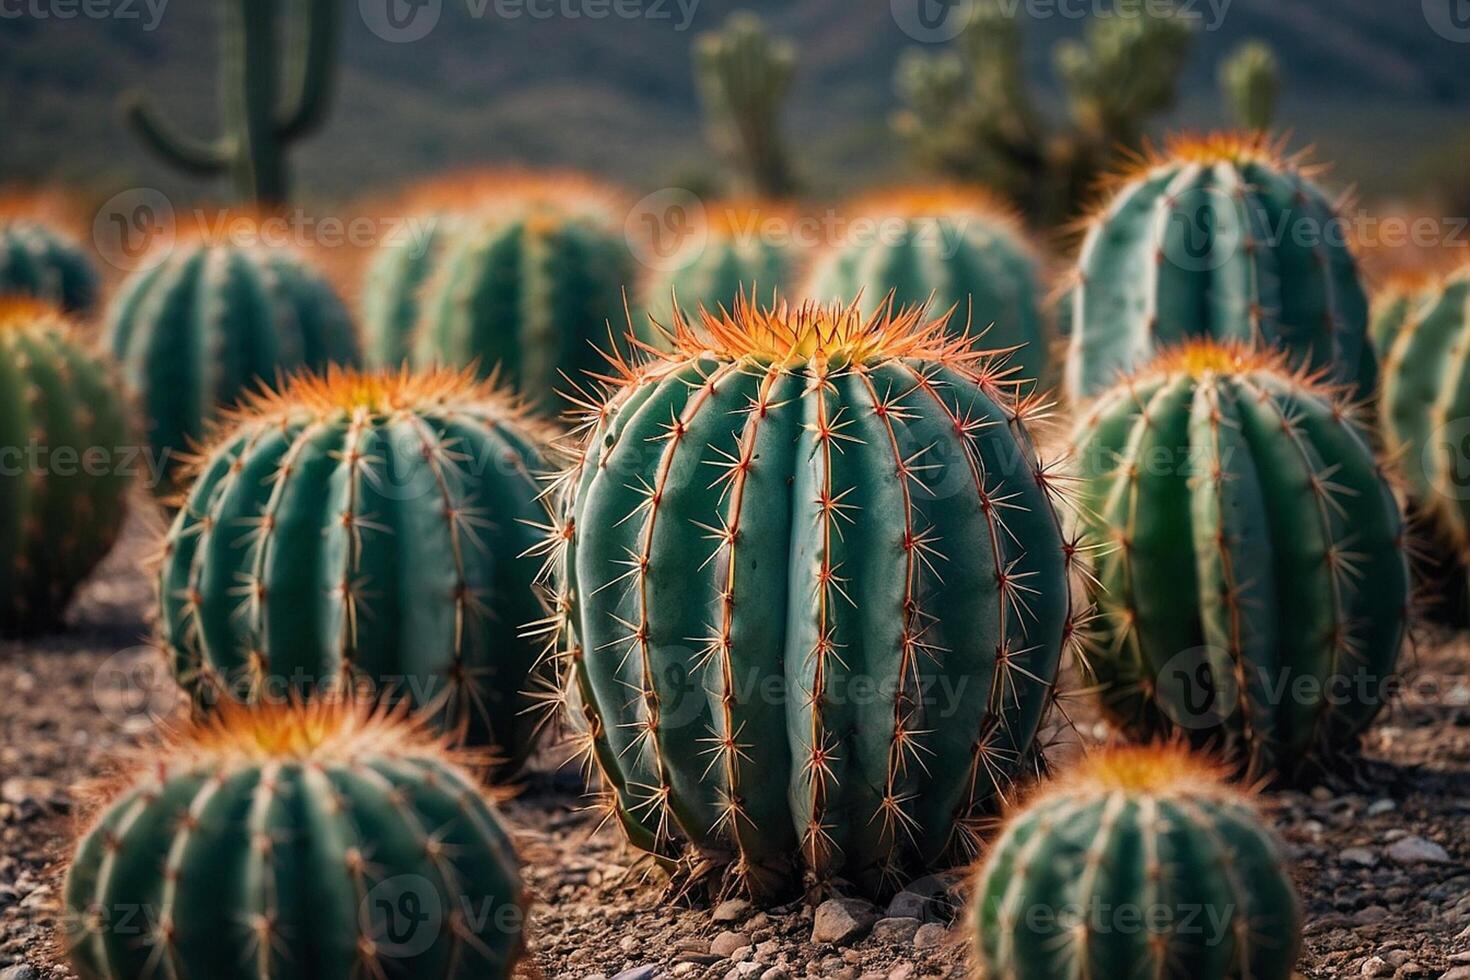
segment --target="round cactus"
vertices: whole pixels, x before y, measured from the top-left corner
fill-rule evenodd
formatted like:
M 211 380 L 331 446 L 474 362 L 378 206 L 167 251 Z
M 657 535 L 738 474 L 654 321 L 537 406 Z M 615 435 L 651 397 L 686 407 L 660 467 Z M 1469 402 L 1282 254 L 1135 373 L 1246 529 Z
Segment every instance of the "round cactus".
M 1367 336 L 1368 307 L 1342 217 L 1296 158 L 1287 158 L 1263 134 L 1225 135 L 1172 141 L 1163 156 L 1152 156 L 1127 176 L 1088 226 L 1071 291 L 1070 340 L 1066 371 L 1066 389 L 1077 401 L 1095 396 L 1129 372 L 1142 367 L 1159 349 L 1200 337 L 1268 345 L 1288 351 L 1294 363 L 1326 369 L 1334 381 L 1352 384 L 1358 397 L 1370 397 L 1376 384 L 1376 359 Z
M 1018 377 L 1036 379 L 1048 377 L 1049 336 L 1042 311 L 1041 261 L 1012 212 L 980 189 L 956 187 L 893 192 L 857 202 L 848 207 L 849 229 L 842 242 L 817 259 L 803 287 L 804 297 L 821 302 L 848 301 L 861 293 L 860 307 L 866 315 L 878 311 L 892 291 L 897 306 L 929 303 L 935 310 L 956 310 L 950 324 L 970 330 L 973 343 L 991 349 L 1018 348 L 1011 358 Z
M 1470 266 L 1465 266 L 1430 286 L 1408 292 L 1382 313 L 1386 319 L 1396 313 L 1397 327 L 1385 342 L 1381 410 L 1385 440 L 1421 505 L 1434 516 L 1461 553 L 1470 552 L 1470 485 L 1464 474 L 1465 441 L 1470 434 L 1470 288 Z
M 393 369 L 410 362 L 413 331 L 420 315 L 420 297 L 439 260 L 453 220 L 451 216 L 430 214 L 415 222 L 415 230 L 398 240 L 383 243 L 369 263 L 361 300 L 365 355 L 368 365 L 380 369 Z
M 1396 274 L 1376 292 L 1371 308 L 1369 334 L 1378 358 L 1382 361 L 1400 332 L 1422 303 L 1433 296 L 1439 278 L 1418 271 Z
M 785 206 L 748 201 L 715 202 L 706 205 L 702 234 L 693 234 L 686 245 L 643 281 L 642 298 L 643 309 L 659 324 L 667 325 L 673 323 L 673 302 L 676 298 L 686 317 L 694 317 L 702 306 L 711 310 L 731 305 L 738 293 L 772 295 L 789 287 L 799 253 L 796 241 L 798 213 Z
M 131 470 L 140 463 L 132 449 L 125 402 L 110 371 L 83 346 L 63 314 L 33 299 L 0 298 L 0 634 L 27 634 L 59 622 L 77 585 L 110 550 L 121 528 Z
M 133 275 L 113 303 L 108 320 L 108 344 L 123 365 L 126 380 L 138 392 L 146 419 L 148 441 L 174 468 L 190 447 L 205 438 L 211 423 L 259 382 L 269 382 L 294 370 L 323 368 L 330 363 L 355 364 L 359 355 L 350 316 L 325 279 L 290 253 L 212 243 L 177 246 L 166 256 Z
M 82 980 L 141 980 L 162 975 L 230 980 L 347 980 L 354 977 L 509 978 L 521 951 L 526 902 L 514 850 L 492 804 L 445 746 L 399 717 L 336 703 L 230 709 L 188 728 L 105 804 L 97 821 L 81 840 L 64 885 L 69 958 Z
M 510 770 L 530 752 L 534 725 L 523 696 L 538 649 L 517 632 L 543 611 L 532 587 L 538 563 L 521 553 L 537 543 L 547 515 L 535 477 L 549 430 L 526 419 L 509 397 L 463 373 L 367 374 L 330 370 L 324 378 L 299 377 L 278 393 L 255 396 L 237 414 L 199 465 L 198 476 L 168 535 L 159 581 L 162 639 L 180 682 L 200 700 L 263 700 L 365 686 L 382 695 L 409 698 L 462 740 L 492 747 Z
M 1302 912 L 1281 852 L 1249 796 L 1225 783 L 1217 768 L 1174 747 L 1110 748 L 1080 762 L 1012 815 L 979 871 L 972 917 L 979 977 L 1013 980 L 1051 980 L 1058 977 L 1147 977 L 1161 980 L 1289 980 L 1300 951 Z
M 1080 422 L 1074 438 L 1085 490 L 1083 508 L 1089 541 L 1098 551 L 1094 666 L 1109 713 L 1136 737 L 1173 733 L 1213 746 L 1255 774 L 1297 776 L 1351 745 L 1382 705 L 1404 635 L 1409 605 L 1409 580 L 1402 515 L 1366 440 L 1335 391 L 1284 365 L 1283 355 L 1200 341 L 1177 349 L 1100 397 Z
M 13 220 L 0 223 L 0 295 L 29 296 L 55 305 L 67 312 L 86 313 L 92 309 L 98 293 L 98 277 L 91 261 L 78 244 L 42 223 L 28 220 Z
M 921 325 L 921 311 L 865 319 L 855 307 L 757 310 L 740 298 L 728 315 L 705 314 L 698 330 L 676 316 L 670 353 L 614 365 L 619 380 L 589 412 L 584 450 L 560 487 L 565 499 L 544 549 L 559 593 L 548 627 L 582 747 L 605 779 L 606 801 L 634 844 L 676 866 L 727 866 L 731 883 L 763 899 L 782 893 L 805 874 L 877 893 L 966 850 L 979 819 L 1025 765 L 1052 691 L 1062 643 L 1069 632 L 1068 560 L 1047 472 L 1036 459 L 1024 422 L 1034 403 L 1019 402 L 967 336 L 946 337 L 943 320 Z

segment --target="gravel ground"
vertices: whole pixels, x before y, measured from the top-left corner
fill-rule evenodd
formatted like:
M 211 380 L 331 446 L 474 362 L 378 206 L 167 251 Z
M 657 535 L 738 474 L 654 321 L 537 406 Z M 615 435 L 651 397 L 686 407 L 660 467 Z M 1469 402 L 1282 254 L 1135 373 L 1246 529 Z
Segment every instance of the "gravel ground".
M 1298 969 L 1307 977 L 1419 977 L 1470 980 L 1470 638 L 1443 633 L 1420 645 L 1410 664 L 1409 693 L 1375 724 L 1353 775 L 1311 792 L 1275 794 L 1269 801 L 1274 822 L 1287 843 L 1307 912 L 1306 950 Z M 505 805 L 537 904 L 528 927 L 532 956 L 522 975 L 552 978 L 760 977 L 887 978 L 966 976 L 968 968 L 963 942 L 949 926 L 963 898 L 963 874 L 940 875 L 887 910 L 833 900 L 814 910 L 799 904 L 759 912 L 738 901 L 711 908 L 669 901 L 658 879 L 631 869 L 613 830 L 594 831 L 595 818 L 581 810 L 577 777 L 547 761 L 538 765 L 518 798 Z M 108 760 L 148 744 L 147 712 L 168 709 L 174 696 L 148 652 L 138 647 L 150 598 L 143 567 L 151 531 L 135 521 L 122 545 L 85 590 L 67 633 L 24 644 L 0 645 L 0 980 L 71 977 L 57 955 L 55 907 L 64 857 L 77 831 L 85 781 L 107 772 Z M 1082 725 L 1089 738 L 1101 733 L 1089 720 Z

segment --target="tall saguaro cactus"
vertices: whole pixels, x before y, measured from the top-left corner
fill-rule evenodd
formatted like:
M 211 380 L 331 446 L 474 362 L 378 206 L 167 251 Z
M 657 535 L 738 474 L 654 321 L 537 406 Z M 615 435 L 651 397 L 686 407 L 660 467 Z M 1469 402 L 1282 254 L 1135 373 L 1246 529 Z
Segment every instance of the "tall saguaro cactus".
M 739 193 L 783 197 L 794 191 L 794 179 L 780 129 L 781 104 L 789 90 L 796 63 L 796 47 L 787 39 L 769 37 L 759 17 L 742 11 L 729 17 L 721 31 L 707 33 L 699 39 L 695 53 L 695 77 L 709 120 L 711 138 L 719 152 L 727 158 L 737 175 Z
M 127 120 L 144 144 L 169 163 L 188 172 L 208 176 L 231 173 L 241 196 L 259 204 L 281 204 L 290 196 L 286 150 L 288 145 L 315 130 L 324 121 L 332 92 L 339 27 L 338 0 L 221 0 L 220 103 L 224 134 L 210 141 L 185 135 L 168 122 L 144 95 L 131 93 L 123 103 Z M 290 15 L 289 29 L 283 32 L 278 24 L 284 8 Z M 284 66 L 284 80 L 277 75 Z

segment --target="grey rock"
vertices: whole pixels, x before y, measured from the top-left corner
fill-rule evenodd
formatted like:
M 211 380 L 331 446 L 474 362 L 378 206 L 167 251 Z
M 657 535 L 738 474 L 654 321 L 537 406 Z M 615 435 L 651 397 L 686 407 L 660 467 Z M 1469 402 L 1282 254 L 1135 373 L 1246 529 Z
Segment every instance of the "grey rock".
M 870 904 L 855 900 L 834 898 L 823 902 L 816 910 L 813 921 L 812 943 L 844 944 L 866 933 L 877 919 L 876 912 Z
M 744 899 L 734 898 L 720 903 L 713 911 L 712 920 L 716 923 L 732 923 L 741 921 L 746 918 L 751 909 L 751 904 Z
M 38 980 L 38 974 L 34 967 L 27 964 L 20 964 L 0 970 L 0 980 Z
M 922 924 L 918 918 L 912 917 L 889 917 L 878 920 L 873 926 L 871 934 L 873 939 L 883 942 L 897 944 L 912 942 L 917 931 Z
M 720 933 L 711 941 L 709 949 L 711 955 L 718 956 L 722 958 L 730 957 L 737 949 L 750 946 L 750 938 L 743 933 L 727 930 Z
M 922 925 L 917 929 L 914 938 L 915 947 L 921 949 L 933 948 L 942 944 L 946 940 L 947 931 L 944 926 L 934 923 Z
M 1451 863 L 1450 855 L 1441 845 L 1417 836 L 1406 836 L 1392 843 L 1387 850 L 1389 858 L 1400 864 L 1414 864 L 1421 863 L 1444 864 Z
M 1340 852 L 1339 857 L 1343 863 L 1353 865 L 1370 868 L 1378 864 L 1378 856 L 1370 849 L 1363 847 L 1347 847 Z
M 927 897 L 910 891 L 900 891 L 889 903 L 887 913 L 888 917 L 924 919 L 928 908 L 929 902 Z
M 616 975 L 612 980 L 654 980 L 657 974 L 657 968 L 653 965 L 644 965 L 626 970 Z

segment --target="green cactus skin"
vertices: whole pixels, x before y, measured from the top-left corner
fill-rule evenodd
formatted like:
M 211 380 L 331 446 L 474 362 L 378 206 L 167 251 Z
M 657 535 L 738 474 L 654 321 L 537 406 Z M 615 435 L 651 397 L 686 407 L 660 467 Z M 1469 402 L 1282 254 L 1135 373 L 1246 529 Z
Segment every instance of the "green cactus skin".
M 333 89 L 340 22 L 340 0 L 299 0 L 285 5 L 276 0 L 227 0 L 221 3 L 220 110 L 226 133 L 212 141 L 198 140 L 174 129 L 145 96 L 131 92 L 124 100 L 125 119 L 140 141 L 160 158 L 187 173 L 208 176 L 230 173 L 243 200 L 274 207 L 288 202 L 290 185 L 286 153 L 288 147 L 324 124 Z M 289 23 L 283 31 L 280 21 L 283 6 L 289 10 Z M 276 78 L 284 66 L 285 79 Z
M 528 420 L 508 397 L 459 373 L 371 375 L 331 372 L 324 379 L 300 378 L 279 395 L 257 399 L 208 455 L 168 535 L 159 580 L 161 640 L 182 685 L 206 704 L 223 694 L 252 701 L 366 684 L 375 691 L 408 697 L 466 743 L 493 747 L 508 772 L 518 768 L 532 748 L 535 722 L 523 693 L 540 648 L 517 632 L 543 612 L 532 586 L 539 564 L 523 552 L 537 543 L 548 516 L 535 477 L 550 430 Z
M 1097 608 L 1092 660 L 1109 714 L 1133 736 L 1183 735 L 1241 763 L 1251 775 L 1309 779 L 1321 764 L 1347 751 L 1382 706 L 1407 626 L 1410 584 L 1401 512 L 1363 433 L 1333 393 L 1282 369 L 1280 358 L 1207 343 L 1185 349 L 1101 396 L 1082 419 L 1074 435 L 1084 491 L 1088 544 L 1106 550 L 1096 562 Z
M 0 635 L 28 635 L 54 626 L 61 618 L 76 587 L 112 547 L 122 525 L 129 483 L 127 454 L 133 441 L 118 381 L 103 363 L 84 349 L 63 315 L 31 299 L 0 299 L 0 502 Z
M 743 11 L 731 15 L 720 30 L 700 35 L 694 51 L 695 79 L 708 122 L 711 141 L 730 166 L 739 193 L 778 197 L 788 196 L 796 190 L 788 150 L 781 132 L 781 111 L 796 70 L 797 48 L 787 39 L 769 37 L 759 16 Z
M 1370 310 L 1369 335 L 1386 376 L 1388 366 L 1383 363 L 1400 332 L 1425 304 L 1434 300 L 1444 279 L 1444 274 L 1435 275 L 1416 270 L 1407 274 L 1401 273 L 1392 278 L 1375 292 Z
M 600 214 L 575 205 L 565 208 L 550 201 L 529 200 L 506 211 L 470 220 L 443 244 L 437 270 L 423 287 L 420 321 L 413 340 L 413 362 L 420 367 L 478 365 L 483 375 L 495 372 L 542 408 L 554 409 L 565 405 L 556 393 L 604 365 L 599 352 L 624 333 L 609 324 L 626 320 L 623 290 L 634 282 L 633 259 L 622 233 Z
M 368 367 L 391 370 L 411 361 L 413 335 L 421 314 L 420 296 L 436 269 L 450 234 L 446 228 L 449 218 L 435 214 L 424 219 L 418 232 L 399 241 L 385 242 L 370 261 L 366 278 L 363 283 L 361 305 L 365 352 Z
M 632 841 L 674 871 L 725 867 L 728 883 L 768 902 L 802 879 L 842 879 L 861 892 L 882 893 L 917 871 L 955 858 L 975 842 L 976 823 L 1023 768 L 1051 695 L 1062 644 L 1070 632 L 1068 561 L 1046 472 L 1035 457 L 1019 405 L 962 338 L 945 340 L 940 322 L 919 328 L 917 315 L 864 322 L 854 309 L 757 312 L 742 300 L 725 322 L 707 318 L 699 334 L 680 323 L 675 351 L 624 370 L 627 381 L 591 412 L 584 453 L 565 478 L 561 511 L 545 549 L 559 592 L 548 628 L 581 747 L 604 779 L 605 803 Z
M 645 279 L 641 292 L 642 306 L 649 317 L 666 328 L 674 321 L 673 299 L 677 298 L 685 318 L 697 318 L 700 307 L 711 310 L 730 307 L 738 294 L 770 296 L 791 286 L 800 255 L 800 248 L 792 239 L 799 216 L 789 208 L 746 201 L 732 201 L 707 204 L 707 236 L 695 239 L 699 247 L 673 257 L 666 268 L 657 269 Z M 776 223 L 783 236 L 771 235 L 765 223 Z
M 1280 849 L 1249 798 L 1222 783 L 1203 764 L 1180 756 L 1177 749 L 1151 747 L 1108 750 L 1080 764 L 1078 773 L 1066 775 L 1012 817 L 979 871 L 971 919 L 979 977 L 987 980 L 1053 980 L 1060 977 L 1112 978 L 1141 977 L 1171 980 L 1289 980 L 1301 949 L 1302 912 Z
M 166 976 L 234 980 L 347 980 L 351 978 L 509 978 L 522 949 L 521 930 L 526 902 L 513 846 L 490 801 L 445 751 L 406 726 L 379 718 L 339 722 L 322 709 L 282 709 L 301 716 L 294 723 L 239 712 L 153 765 L 112 799 L 80 842 L 64 885 L 69 960 L 83 980 L 137 980 Z
M 1175 140 L 1166 157 L 1150 162 L 1140 174 L 1126 182 L 1091 223 L 1079 255 L 1065 386 L 1075 401 L 1092 397 L 1147 362 L 1159 349 L 1197 336 L 1264 344 L 1287 350 L 1296 361 L 1331 370 L 1333 380 L 1354 384 L 1358 398 L 1372 396 L 1376 383 L 1376 358 L 1367 337 L 1368 306 L 1352 252 L 1341 242 L 1345 229 L 1332 204 L 1300 168 L 1259 135 L 1224 135 L 1199 141 Z
M 332 363 L 350 365 L 358 362 L 357 343 L 350 316 L 325 279 L 291 255 L 215 244 L 179 247 L 161 261 L 131 276 L 112 305 L 108 319 L 108 346 L 122 363 L 126 380 L 139 394 L 146 418 L 148 442 L 172 464 L 203 438 L 219 415 L 259 384 L 303 368 L 320 369 Z
M 802 291 L 805 297 L 820 302 L 848 302 L 861 293 L 860 306 L 867 315 L 878 311 L 892 290 L 898 307 L 929 303 L 937 311 L 956 310 L 951 320 L 956 330 L 969 329 L 977 346 L 990 349 L 1021 348 L 1009 358 L 1019 377 L 1034 380 L 1049 377 L 1048 335 L 1042 310 L 1041 262 L 1013 217 L 984 199 L 959 192 L 919 190 L 856 206 L 850 210 L 878 223 L 879 234 L 840 245 L 818 258 Z
M 1272 124 L 1280 91 L 1280 74 L 1279 63 L 1270 47 L 1258 40 L 1241 44 L 1221 65 L 1219 71 L 1219 82 L 1222 94 L 1238 125 L 1246 129 L 1260 131 L 1268 129 Z
M 1386 444 L 1420 504 L 1433 515 L 1462 554 L 1470 549 L 1470 491 L 1462 474 L 1464 430 L 1470 422 L 1470 302 L 1470 265 L 1446 276 L 1437 286 L 1419 292 L 1412 307 L 1404 312 L 1384 355 L 1381 410 Z
M 98 277 L 92 262 L 77 244 L 40 223 L 28 221 L 11 221 L 0 226 L 0 296 L 11 295 L 29 296 L 57 306 L 67 313 L 85 314 L 92 310 L 98 294 Z

